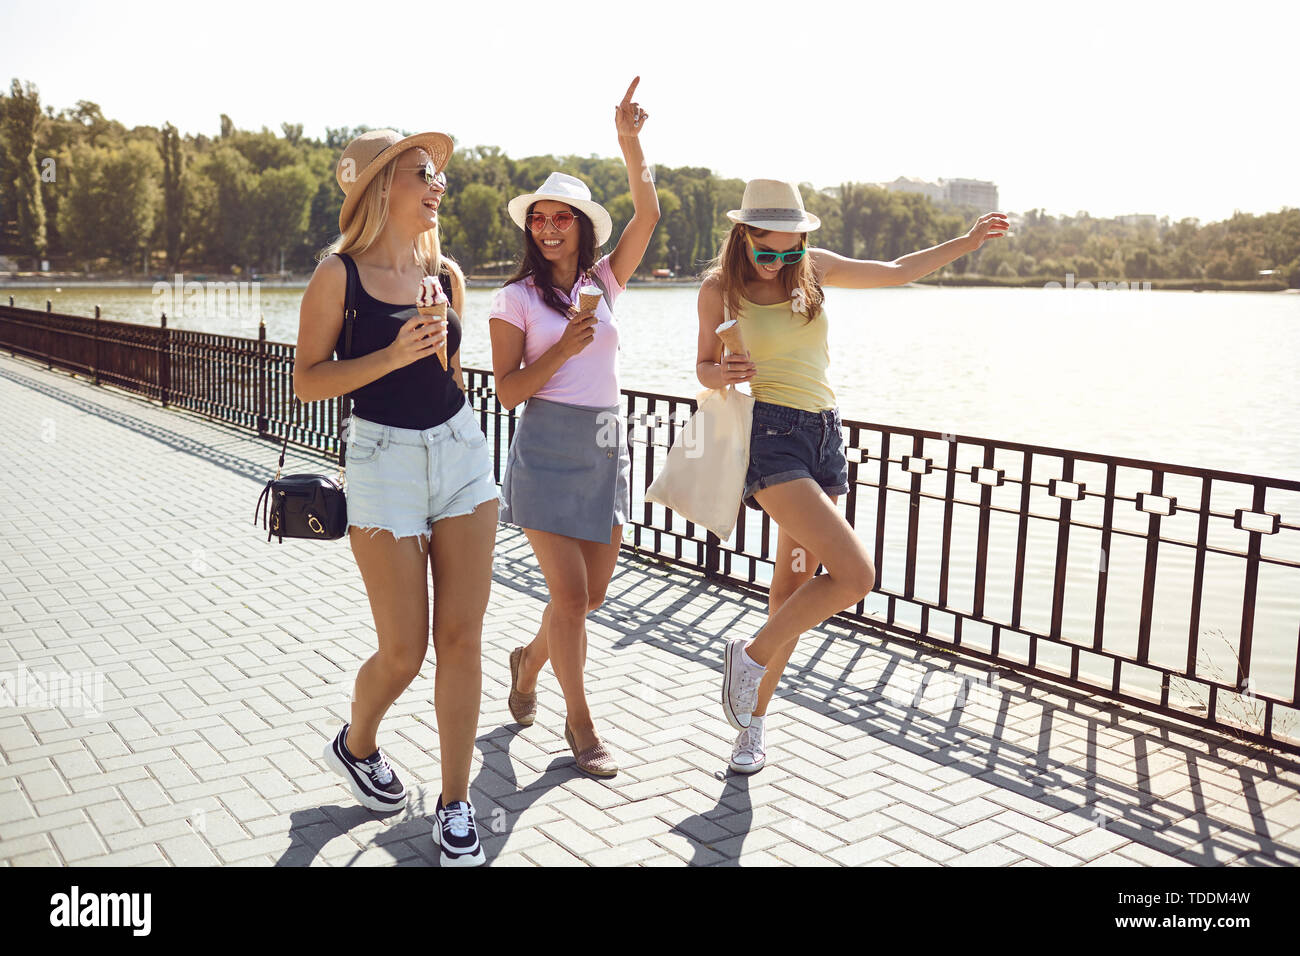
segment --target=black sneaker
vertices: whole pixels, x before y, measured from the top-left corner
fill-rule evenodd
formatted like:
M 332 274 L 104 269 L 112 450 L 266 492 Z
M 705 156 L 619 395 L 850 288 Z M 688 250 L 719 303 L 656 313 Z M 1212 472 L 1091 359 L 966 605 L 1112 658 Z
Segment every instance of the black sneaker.
M 448 807 L 444 807 L 440 794 L 436 809 L 432 837 L 435 843 L 441 846 L 441 866 L 475 866 L 484 863 L 485 857 L 479 841 L 471 804 L 465 801 L 453 801 Z
M 361 761 L 348 752 L 345 742 L 349 725 L 345 724 L 339 734 L 325 746 L 324 758 L 327 765 L 346 780 L 354 796 L 364 807 L 381 812 L 389 812 L 403 809 L 407 800 L 407 791 L 380 750 Z

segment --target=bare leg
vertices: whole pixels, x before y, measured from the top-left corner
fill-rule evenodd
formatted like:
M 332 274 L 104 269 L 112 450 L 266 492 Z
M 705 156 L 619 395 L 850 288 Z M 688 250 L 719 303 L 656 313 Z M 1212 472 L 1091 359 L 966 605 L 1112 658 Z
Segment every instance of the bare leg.
M 353 527 L 349 529 L 350 543 L 366 588 L 376 626 L 379 650 L 363 663 L 356 678 L 351 720 L 345 745 L 354 758 L 363 759 L 377 750 L 376 737 L 380 721 L 393 703 L 417 676 L 426 654 L 429 636 L 428 592 L 425 575 L 426 551 L 419 537 L 394 538 L 390 532 L 364 530 Z
M 818 557 L 805 548 L 784 529 L 778 526 L 779 532 L 773 579 L 769 589 L 769 620 L 802 585 L 813 577 L 820 561 Z M 768 663 L 768 669 L 760 685 L 754 715 L 763 717 L 796 644 L 797 639 L 783 652 L 778 651 Z M 838 496 L 829 496 L 832 504 L 838 503 Z
M 588 614 L 601 606 L 618 557 L 622 538 L 622 526 L 613 526 L 610 544 L 604 545 L 582 540 L 578 541 L 587 573 Z M 549 658 L 547 638 L 551 607 L 549 603 L 544 610 L 541 624 L 534 640 L 526 647 L 520 663 L 519 674 L 516 689 L 522 693 L 532 692 L 535 688 L 537 676 Z M 584 641 L 583 661 L 585 666 L 585 645 Z
M 445 518 L 434 523 L 429 555 L 434 585 L 433 639 L 435 650 L 435 700 L 440 746 L 443 806 L 458 800 L 468 800 L 468 788 L 481 700 L 481 640 L 483 620 L 490 596 L 493 552 L 497 525 L 497 501 L 491 500 L 480 504 L 472 514 Z
M 584 674 L 586 655 L 586 615 L 602 603 L 617 558 L 622 528 L 618 525 L 612 529 L 610 544 L 597 544 L 546 532 L 525 530 L 546 579 L 551 598 L 543 615 L 542 627 L 533 642 L 525 649 L 517 689 L 526 693 L 533 689 L 541 667 L 549 659 L 565 696 L 568 720 L 579 750 L 593 746 L 599 741 L 585 697 Z
M 807 580 L 775 611 L 747 649 L 749 658 L 767 667 L 788 658 L 800 634 L 860 600 L 875 584 L 875 570 L 864 544 L 827 496 L 811 479 L 801 478 L 759 491 L 754 496 L 780 528 L 820 557 L 828 572 Z

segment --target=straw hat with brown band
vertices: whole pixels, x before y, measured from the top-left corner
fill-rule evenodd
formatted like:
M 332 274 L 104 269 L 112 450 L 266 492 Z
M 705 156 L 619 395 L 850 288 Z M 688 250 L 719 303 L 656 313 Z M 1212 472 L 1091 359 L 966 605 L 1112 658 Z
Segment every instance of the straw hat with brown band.
M 389 161 L 411 148 L 423 148 L 439 172 L 450 160 L 454 147 L 452 139 L 442 132 L 427 132 L 404 137 L 390 128 L 367 131 L 351 141 L 344 150 L 336 169 L 336 181 L 346 196 L 339 217 L 340 232 L 345 231 L 368 184 Z

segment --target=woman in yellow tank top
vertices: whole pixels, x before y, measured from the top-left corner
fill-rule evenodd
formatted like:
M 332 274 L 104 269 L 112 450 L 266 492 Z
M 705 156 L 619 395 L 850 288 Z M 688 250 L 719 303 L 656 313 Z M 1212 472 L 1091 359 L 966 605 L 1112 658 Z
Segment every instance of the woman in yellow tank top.
M 1006 232 L 1009 223 L 1000 212 L 983 215 L 966 235 L 889 262 L 849 259 L 824 249 L 807 247 L 807 233 L 820 227 L 819 218 L 806 212 L 796 185 L 770 180 L 752 180 L 746 186 L 741 209 L 727 212 L 733 225 L 700 289 L 697 377 L 709 389 L 749 381 L 756 401 L 744 503 L 769 513 L 779 530 L 767 623 L 753 639 L 738 637 L 727 641 L 722 692 L 723 713 L 739 733 L 729 765 L 735 772 L 754 773 L 765 765 L 764 715 L 782 672 L 802 632 L 861 600 L 875 585 L 875 570 L 865 545 L 835 506 L 848 487 L 840 417 L 828 376 L 827 317 L 823 304 L 822 286 L 861 288 L 902 285 L 928 274 Z M 748 352 L 723 357 L 723 344 L 715 330 L 727 317 L 736 319 Z M 820 562 L 828 573 L 813 576 Z

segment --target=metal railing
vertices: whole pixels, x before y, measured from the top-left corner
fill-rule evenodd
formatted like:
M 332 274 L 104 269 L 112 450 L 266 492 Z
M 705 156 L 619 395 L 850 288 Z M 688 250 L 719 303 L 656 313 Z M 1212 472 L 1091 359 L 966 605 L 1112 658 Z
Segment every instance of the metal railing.
M 1096 695 L 1300 754 L 1300 481 L 1296 481 L 850 420 L 844 422 L 850 489 L 837 505 L 872 550 L 878 579 L 870 596 L 838 617 L 1078 688 Z M 336 457 L 340 399 L 302 405 L 292 400 L 293 345 L 267 342 L 263 325 L 256 340 L 175 330 L 100 320 L 18 308 L 0 306 L 0 348 L 175 406 Z M 624 389 L 632 470 L 632 514 L 623 547 L 743 588 L 765 591 L 778 544 L 768 515 L 742 508 L 734 534 L 726 542 L 643 497 L 676 434 L 695 409 L 694 399 Z M 464 369 L 468 396 L 489 442 L 499 484 L 518 414 L 501 408 L 487 370 Z

